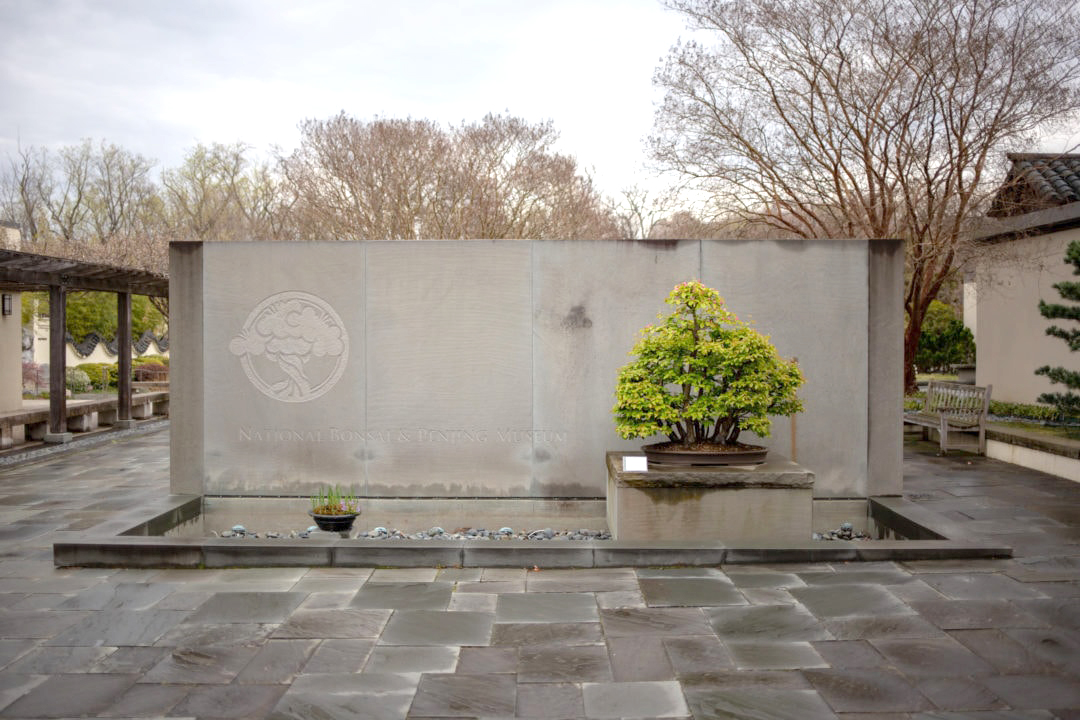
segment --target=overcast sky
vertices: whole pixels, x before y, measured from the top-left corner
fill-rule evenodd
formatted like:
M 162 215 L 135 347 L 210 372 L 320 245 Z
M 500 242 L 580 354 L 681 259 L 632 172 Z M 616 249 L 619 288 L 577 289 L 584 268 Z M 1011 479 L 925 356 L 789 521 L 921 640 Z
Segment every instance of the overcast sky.
M 263 152 L 276 145 L 289 150 L 297 145 L 297 123 L 306 118 L 327 118 L 341 111 L 358 118 L 411 116 L 455 124 L 481 119 L 487 112 L 506 112 L 534 123 L 550 119 L 561 134 L 561 150 L 575 155 L 582 166 L 593 169 L 603 190 L 612 194 L 632 182 L 646 156 L 642 141 L 651 128 L 653 110 L 660 97 L 650 81 L 660 59 L 685 30 L 681 18 L 653 0 L 57 0 L 0 0 L 0 157 L 17 144 L 53 147 L 80 142 L 81 138 L 104 139 L 173 166 L 194 143 L 245 141 Z

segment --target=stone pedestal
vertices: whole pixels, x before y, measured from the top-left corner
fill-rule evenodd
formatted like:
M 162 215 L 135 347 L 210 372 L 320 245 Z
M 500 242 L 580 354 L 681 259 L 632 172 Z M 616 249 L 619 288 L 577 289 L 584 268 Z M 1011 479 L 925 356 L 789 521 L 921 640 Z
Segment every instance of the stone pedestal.
M 88 432 L 98 427 L 97 414 L 92 412 L 79 415 L 72 416 L 67 419 L 67 429 L 72 432 Z
M 615 540 L 649 541 L 664 540 L 717 540 L 725 542 L 806 542 L 812 538 L 812 501 L 814 474 L 790 460 L 771 453 L 765 463 L 756 466 L 678 467 L 653 465 L 645 472 L 623 472 L 623 457 L 641 453 L 608 451 L 607 518 L 608 526 Z

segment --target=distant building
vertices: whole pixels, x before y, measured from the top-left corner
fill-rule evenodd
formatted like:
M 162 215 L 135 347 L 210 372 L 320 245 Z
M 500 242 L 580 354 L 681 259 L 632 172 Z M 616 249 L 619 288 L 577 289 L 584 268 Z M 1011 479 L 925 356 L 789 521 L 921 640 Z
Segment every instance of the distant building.
M 993 384 L 992 398 L 1003 401 L 1033 403 L 1039 394 L 1053 390 L 1047 379 L 1033 374 L 1041 365 L 1080 367 L 1080 354 L 1070 353 L 1065 343 L 1044 333 L 1052 322 L 1042 317 L 1037 308 L 1040 299 L 1055 303 L 1061 299 L 1053 285 L 1058 282 L 1077 279 L 1072 275 L 1072 266 L 1064 262 L 1065 249 L 1072 240 L 1080 240 L 1080 154 L 1008 154 L 1011 165 L 1006 180 L 994 198 L 986 221 L 974 240 L 981 246 L 974 271 L 965 287 L 965 320 L 975 333 L 977 348 L 976 382 L 980 385 Z
M 15 250 L 21 250 L 21 235 L 18 223 L 8 220 L 0 220 L 0 248 Z
M 0 411 L 20 409 L 22 404 L 22 351 L 25 344 L 21 323 L 21 293 L 8 289 L 0 293 L 3 309 L 0 313 Z M 21 245 L 21 236 L 18 224 L 5 220 L 0 220 L 0 248 L 14 250 L 18 250 Z M 0 436 L 0 447 L 4 447 L 4 440 Z

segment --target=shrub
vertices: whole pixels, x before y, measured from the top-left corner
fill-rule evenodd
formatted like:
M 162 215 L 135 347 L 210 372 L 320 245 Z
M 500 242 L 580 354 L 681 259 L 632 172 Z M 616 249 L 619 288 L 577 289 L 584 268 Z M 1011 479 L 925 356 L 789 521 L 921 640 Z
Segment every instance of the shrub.
M 148 362 L 141 363 L 133 368 L 134 380 L 141 382 L 150 382 L 163 381 L 168 378 L 168 367 L 159 363 Z
M 70 367 L 66 369 L 66 387 L 73 393 L 84 393 L 89 391 L 91 387 L 90 379 L 86 372 L 76 367 Z
M 928 373 L 948 371 L 953 364 L 969 364 L 974 362 L 976 349 L 973 336 L 970 331 L 956 315 L 955 311 L 945 303 L 935 300 L 929 306 L 924 321 L 915 360 L 915 364 L 919 371 Z
M 1066 388 L 1064 392 L 1043 393 L 1036 399 L 1040 402 L 1052 404 L 1063 415 L 1080 417 L 1080 371 L 1062 366 L 1053 367 L 1045 365 L 1034 371 L 1038 375 L 1046 376 L 1052 384 L 1061 384 Z M 1050 303 L 1040 300 L 1038 307 L 1043 318 L 1080 321 L 1080 288 L 1080 282 L 1060 282 L 1053 285 L 1063 300 L 1073 304 Z M 1080 351 L 1080 327 L 1063 328 L 1052 324 L 1045 332 L 1066 342 L 1071 352 Z M 1067 248 L 1064 262 L 1073 265 L 1073 275 L 1080 275 L 1080 241 L 1072 241 Z
M 135 357 L 132 361 L 133 367 L 144 364 L 151 363 L 162 365 L 168 368 L 169 362 L 169 358 L 166 356 L 155 354 L 150 354 L 139 357 Z
M 22 366 L 22 384 L 24 391 L 35 393 L 40 392 L 45 386 L 46 380 L 44 371 L 42 367 L 36 363 L 23 361 Z
M 1056 406 L 1044 405 L 1013 403 L 991 400 L 989 410 L 990 414 L 1001 417 L 1009 417 L 1046 422 L 1058 422 L 1066 419 Z
M 925 405 L 925 392 L 920 391 L 908 396 L 904 397 L 904 411 L 918 411 L 923 409 Z
M 117 377 L 117 373 L 114 365 L 106 363 L 83 363 L 76 366 L 76 368 L 86 373 L 93 388 L 104 391 L 114 384 Z

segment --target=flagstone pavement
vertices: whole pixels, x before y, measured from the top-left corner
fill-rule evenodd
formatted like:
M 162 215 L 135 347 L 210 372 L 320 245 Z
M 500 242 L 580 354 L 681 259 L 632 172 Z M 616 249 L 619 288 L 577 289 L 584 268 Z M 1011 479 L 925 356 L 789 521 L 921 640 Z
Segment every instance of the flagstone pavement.
M 129 438 L 0 471 L 0 718 L 511 718 L 831 718 L 1080 719 L 1080 484 L 967 454 L 938 458 L 932 445 L 909 441 L 905 456 L 905 495 L 920 505 L 1013 545 L 1016 557 L 1000 560 L 575 570 L 515 569 L 316 569 L 148 570 L 53 568 L 50 547 L 56 530 L 88 528 L 168 487 L 168 430 Z

